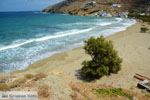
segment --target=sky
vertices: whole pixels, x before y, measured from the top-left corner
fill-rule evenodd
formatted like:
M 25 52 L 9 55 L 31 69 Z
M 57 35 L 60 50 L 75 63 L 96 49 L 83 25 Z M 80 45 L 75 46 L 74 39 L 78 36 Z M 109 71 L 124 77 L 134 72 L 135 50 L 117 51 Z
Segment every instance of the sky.
M 0 0 L 0 12 L 11 11 L 40 11 L 44 8 L 48 6 L 59 2 L 63 0 Z

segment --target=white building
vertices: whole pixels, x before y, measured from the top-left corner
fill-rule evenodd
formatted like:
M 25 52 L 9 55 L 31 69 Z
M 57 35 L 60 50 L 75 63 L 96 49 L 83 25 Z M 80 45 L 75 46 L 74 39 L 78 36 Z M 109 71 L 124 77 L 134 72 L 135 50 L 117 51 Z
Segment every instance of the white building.
M 122 7 L 121 6 L 121 4 L 112 4 L 112 7 L 115 8 L 117 7 L 118 8 Z

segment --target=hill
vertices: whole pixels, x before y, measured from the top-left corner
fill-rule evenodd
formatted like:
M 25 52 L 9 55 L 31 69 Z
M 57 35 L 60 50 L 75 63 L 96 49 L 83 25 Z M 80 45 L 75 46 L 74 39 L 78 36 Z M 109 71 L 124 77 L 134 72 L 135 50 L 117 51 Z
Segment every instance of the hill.
M 145 13 L 146 15 L 150 15 L 150 0 L 65 0 L 52 6 L 50 6 L 44 9 L 43 11 L 45 12 L 58 13 L 62 13 L 74 15 L 96 15 L 103 14 L 104 12 L 108 14 L 114 16 L 118 16 L 120 13 L 125 12 L 137 13 L 138 14 Z

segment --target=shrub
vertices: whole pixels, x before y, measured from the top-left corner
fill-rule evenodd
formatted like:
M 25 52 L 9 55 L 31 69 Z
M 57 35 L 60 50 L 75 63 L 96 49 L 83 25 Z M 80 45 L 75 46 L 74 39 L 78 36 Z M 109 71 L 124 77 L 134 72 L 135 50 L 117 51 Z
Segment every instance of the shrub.
M 5 82 L 9 79 L 5 78 L 1 78 L 0 81 L 0 83 L 7 83 Z
M 112 97 L 121 96 L 126 97 L 130 100 L 134 99 L 133 98 L 131 95 L 124 91 L 122 90 L 124 89 L 118 88 L 104 88 L 100 89 L 93 89 L 96 94 L 100 96 L 105 96 Z
M 24 77 L 28 79 L 30 79 L 34 77 L 34 75 L 30 74 L 26 74 Z
M 37 81 L 46 77 L 47 75 L 43 73 L 39 73 L 34 76 L 34 81 Z
M 0 91 L 4 91 L 9 90 L 9 86 L 5 83 L 0 83 Z
M 94 96 L 96 95 L 91 92 L 91 88 L 93 88 L 93 85 L 86 84 L 78 82 L 76 83 L 71 82 L 69 85 L 73 91 L 74 92 L 70 95 L 72 98 L 72 100 L 98 100 L 97 97 L 98 96 Z
M 83 67 L 82 67 L 81 71 L 83 74 L 84 75 L 89 78 L 89 77 L 92 78 L 99 78 L 105 75 L 109 75 L 111 73 L 117 73 L 121 68 L 121 64 L 122 60 L 119 56 L 118 58 L 117 52 L 114 48 L 112 42 L 110 41 L 105 40 L 105 39 L 102 35 L 101 37 L 95 38 L 92 37 L 86 41 L 85 40 L 85 44 L 84 48 L 86 52 L 86 53 L 90 55 L 92 59 L 89 61 L 85 61 L 82 63 Z
M 112 5 L 115 1 L 113 0 L 107 0 L 108 4 Z
M 141 27 L 141 31 L 142 33 L 146 33 L 149 29 L 146 27 Z
M 150 98 L 150 93 L 146 93 L 145 96 L 149 98 Z
M 132 17 L 139 19 L 140 19 L 144 22 L 150 22 L 150 17 L 146 15 L 141 15 L 132 13 L 128 13 L 130 14 L 127 16 Z
M 26 82 L 26 79 L 24 78 L 20 78 L 15 80 L 11 83 L 10 84 L 10 88 L 15 88 L 20 86 Z
M 43 86 L 39 86 L 38 90 L 38 94 L 40 97 L 44 97 L 45 98 L 50 96 L 49 90 L 49 86 L 47 85 L 41 85 Z

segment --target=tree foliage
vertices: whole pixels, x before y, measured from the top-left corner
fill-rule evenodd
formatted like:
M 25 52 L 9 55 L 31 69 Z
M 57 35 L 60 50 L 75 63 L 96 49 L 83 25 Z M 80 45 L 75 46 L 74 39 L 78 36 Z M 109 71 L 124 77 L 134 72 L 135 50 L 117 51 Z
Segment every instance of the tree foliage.
M 85 76 L 93 78 L 97 78 L 101 77 L 105 75 L 109 75 L 111 73 L 117 73 L 121 68 L 121 64 L 122 60 L 118 55 L 116 49 L 115 51 L 112 43 L 112 41 L 107 41 L 102 35 L 101 37 L 95 38 L 92 37 L 86 41 L 85 40 L 85 44 L 84 48 L 87 54 L 89 54 L 91 56 L 91 60 L 89 61 L 85 61 L 82 63 L 83 67 L 82 67 L 81 71 Z

